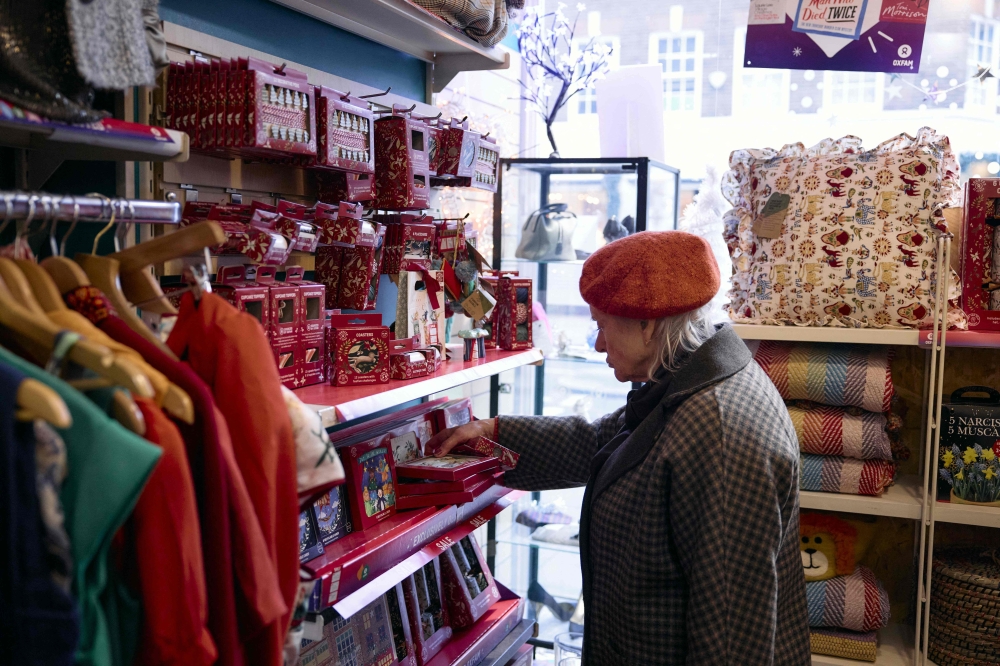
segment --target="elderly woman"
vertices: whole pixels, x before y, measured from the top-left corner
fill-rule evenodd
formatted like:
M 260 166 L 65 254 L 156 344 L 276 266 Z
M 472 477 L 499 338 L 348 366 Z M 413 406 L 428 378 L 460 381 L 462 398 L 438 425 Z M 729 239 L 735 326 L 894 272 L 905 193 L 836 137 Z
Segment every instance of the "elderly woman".
M 798 443 L 782 398 L 730 326 L 712 326 L 705 307 L 719 290 L 719 270 L 707 242 L 689 233 L 674 231 L 638 233 L 597 250 L 584 264 L 579 286 L 599 330 L 596 346 L 621 382 L 646 382 L 630 393 L 625 406 L 589 424 L 579 417 L 504 416 L 445 430 L 429 441 L 429 449 L 441 456 L 462 442 L 484 435 L 521 454 L 517 468 L 506 475 L 507 486 L 531 491 L 586 485 L 581 517 L 580 546 L 586 614 L 584 661 L 592 666 L 659 665 L 808 665 L 810 654 L 804 579 L 799 551 Z

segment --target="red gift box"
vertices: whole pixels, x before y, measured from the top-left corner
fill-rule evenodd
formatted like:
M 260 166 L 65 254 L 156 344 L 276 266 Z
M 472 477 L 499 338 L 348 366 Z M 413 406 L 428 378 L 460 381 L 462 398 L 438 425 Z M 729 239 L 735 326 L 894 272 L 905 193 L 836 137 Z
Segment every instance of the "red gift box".
M 339 288 L 343 255 L 343 248 L 334 246 L 320 246 L 316 251 L 314 274 L 316 280 L 325 286 L 325 307 L 330 308 L 337 308 L 339 301 Z
M 324 310 L 324 338 L 326 346 L 326 352 L 324 355 L 324 374 L 327 380 L 331 380 L 333 376 L 332 354 L 330 353 L 333 348 L 332 328 L 331 321 L 332 316 L 341 314 L 341 310 L 335 308 Z M 330 294 L 328 288 L 326 294 Z
M 245 312 L 255 317 L 261 324 L 266 334 L 270 320 L 269 299 L 269 288 L 247 278 L 246 268 L 240 264 L 235 266 L 223 266 L 219 268 L 217 276 L 217 283 L 213 285 L 213 291 L 226 300 L 240 311 Z
M 438 653 L 451 638 L 453 631 L 449 623 L 440 582 L 441 576 L 439 560 L 436 558 L 402 581 L 404 597 L 411 624 L 411 629 L 418 665 L 423 666 Z
M 443 128 L 439 126 L 439 119 L 413 115 L 411 115 L 412 118 L 423 121 L 426 128 L 427 144 L 428 172 L 431 178 L 437 175 L 438 159 L 438 154 L 441 141 L 443 137 Z
M 434 420 L 435 432 L 439 432 L 445 429 L 459 426 L 471 422 L 473 417 L 471 401 L 468 397 L 451 401 L 430 413 L 430 418 Z
M 500 594 L 474 535 L 470 534 L 454 544 L 440 556 L 443 594 L 451 623 L 456 629 L 469 629 L 496 602 L 500 600 Z
M 424 376 L 428 374 L 428 367 L 426 358 L 424 354 L 414 349 L 412 337 L 401 340 L 393 340 L 389 341 L 391 375 L 392 379 L 406 380 Z
M 319 241 L 315 226 L 312 222 L 312 212 L 304 205 L 282 200 L 278 202 L 277 211 L 279 218 L 275 225 L 283 235 L 289 236 L 281 229 L 286 228 L 295 236 L 291 249 L 311 253 L 316 251 Z
M 353 247 L 345 248 L 341 265 L 338 305 L 342 308 L 357 310 L 371 310 L 375 308 L 378 294 L 379 278 L 383 254 L 385 226 L 374 224 L 374 234 L 363 233 L 356 241 Z
M 280 339 L 271 339 L 271 345 L 281 381 L 284 386 L 290 389 L 298 388 L 301 384 L 301 366 L 302 352 L 301 343 L 294 337 Z
M 317 103 L 317 153 L 316 166 L 356 173 L 374 174 L 373 130 L 374 116 L 365 100 L 322 86 L 315 88 Z
M 437 347 L 426 347 L 415 350 L 424 354 L 427 364 L 428 370 L 428 374 L 433 374 L 439 369 L 443 360 L 441 350 Z
M 347 202 L 342 202 L 336 206 L 328 204 L 318 203 L 314 220 L 319 238 L 319 242 L 325 245 L 336 245 L 342 247 L 352 246 L 366 230 L 362 221 L 363 207 L 359 204 Z M 370 228 L 369 233 L 374 233 L 374 228 Z
M 346 486 L 349 497 L 348 501 L 355 530 L 366 530 L 395 514 L 396 510 L 395 479 L 395 468 L 388 437 L 384 434 L 341 446 L 337 449 L 343 463 L 346 475 Z
M 457 455 L 451 453 L 441 457 L 430 456 L 405 463 L 397 466 L 398 474 L 407 478 L 452 481 L 496 469 L 499 465 L 499 460 L 491 457 L 487 458 L 475 456 Z
M 285 283 L 298 286 L 299 292 L 299 303 L 300 307 L 298 337 L 301 344 L 301 380 L 298 386 L 307 386 L 325 382 L 327 378 L 326 327 L 325 286 L 319 283 L 303 280 L 304 270 L 301 266 L 287 267 Z
M 328 350 L 332 360 L 333 372 L 329 383 L 340 386 L 383 383 L 388 382 L 390 377 L 389 360 L 389 329 L 381 324 L 381 315 L 371 314 L 369 315 L 335 315 L 331 317 L 331 335 L 334 345 Z
M 460 120 L 452 119 L 447 128 L 443 129 L 437 153 L 436 175 L 432 180 L 433 185 L 469 186 L 476 169 L 476 164 L 480 141 L 480 135 L 470 130 L 467 119 Z
M 994 281 L 991 274 L 994 247 L 993 240 L 995 227 L 998 223 L 996 205 L 1000 195 L 1000 178 L 972 178 L 966 182 L 964 208 L 964 241 L 961 262 L 962 296 L 961 300 L 962 308 L 966 313 L 970 330 L 1000 330 L 1000 310 L 990 310 L 991 292 L 983 287 Z
M 459 445 L 455 450 L 456 452 L 465 453 L 487 457 L 493 457 L 498 459 L 502 468 L 506 470 L 510 470 L 515 468 L 519 458 L 519 454 L 485 437 L 480 436 L 470 442 Z
M 249 58 L 246 62 L 247 75 L 246 84 L 246 96 L 247 104 L 243 152 L 264 156 L 275 153 L 316 156 L 315 115 L 315 95 L 313 87 L 309 85 L 305 73 L 282 65 L 277 66 L 255 58 Z
M 318 199 L 328 203 L 337 203 L 342 201 L 355 202 L 366 202 L 374 199 L 374 175 L 365 173 L 327 172 L 320 171 L 316 175 Z
M 438 481 L 423 479 L 410 479 L 400 475 L 397 481 L 397 495 L 401 498 L 406 496 L 465 492 L 485 481 L 493 480 L 498 483 L 502 477 L 502 473 L 494 470 L 489 471 L 453 481 Z
M 445 506 L 455 504 L 464 504 L 472 501 L 484 493 L 495 484 L 493 477 L 487 475 L 487 479 L 481 479 L 481 475 L 473 477 L 480 480 L 468 489 L 460 491 L 410 495 L 399 495 L 397 499 L 397 507 L 401 510 L 405 510 L 433 506 Z
M 529 349 L 533 347 L 531 318 L 532 302 L 532 280 L 527 278 L 518 278 L 503 276 L 497 280 L 496 295 L 496 303 L 492 334 L 499 348 L 506 350 L 520 350 Z
M 428 130 L 425 124 L 404 115 L 394 108 L 394 114 L 375 121 L 375 207 L 384 210 L 411 210 L 427 208 L 429 195 Z

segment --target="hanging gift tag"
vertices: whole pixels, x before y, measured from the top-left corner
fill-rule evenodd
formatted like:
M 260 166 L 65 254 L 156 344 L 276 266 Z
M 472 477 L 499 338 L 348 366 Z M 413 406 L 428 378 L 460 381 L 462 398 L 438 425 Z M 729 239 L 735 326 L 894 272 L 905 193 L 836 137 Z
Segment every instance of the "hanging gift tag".
M 780 236 L 782 226 L 790 204 L 790 195 L 780 193 L 773 193 L 766 203 L 761 213 L 753 223 L 752 231 L 757 237 L 773 239 Z

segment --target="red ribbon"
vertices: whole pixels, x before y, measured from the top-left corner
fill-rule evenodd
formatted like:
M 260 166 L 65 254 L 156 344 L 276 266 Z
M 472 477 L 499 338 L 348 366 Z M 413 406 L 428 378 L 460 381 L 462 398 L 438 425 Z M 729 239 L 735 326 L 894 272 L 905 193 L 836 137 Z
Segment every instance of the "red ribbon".
M 402 264 L 401 270 L 420 273 L 423 279 L 430 303 L 434 309 L 440 308 L 440 302 L 438 296 L 442 289 L 437 279 L 428 271 L 427 267 L 420 263 L 415 261 L 407 261 Z

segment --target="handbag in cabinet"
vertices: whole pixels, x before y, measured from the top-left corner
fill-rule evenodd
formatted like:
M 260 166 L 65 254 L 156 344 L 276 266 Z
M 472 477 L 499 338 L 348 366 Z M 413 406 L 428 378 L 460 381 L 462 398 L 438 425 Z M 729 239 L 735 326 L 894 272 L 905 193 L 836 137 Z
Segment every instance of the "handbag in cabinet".
M 531 214 L 522 229 L 521 239 L 515 254 L 516 258 L 538 261 L 567 261 L 577 259 L 572 242 L 576 216 L 569 211 L 566 203 L 547 204 Z

